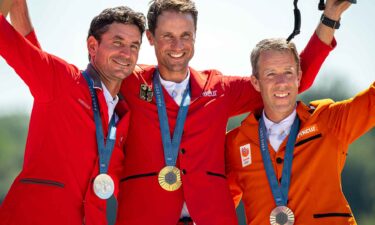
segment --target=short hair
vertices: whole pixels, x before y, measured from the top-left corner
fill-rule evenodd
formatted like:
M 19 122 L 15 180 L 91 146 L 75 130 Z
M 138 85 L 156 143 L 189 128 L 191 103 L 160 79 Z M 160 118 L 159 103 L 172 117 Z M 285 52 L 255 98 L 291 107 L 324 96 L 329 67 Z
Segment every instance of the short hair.
M 259 42 L 252 51 L 251 56 L 252 74 L 258 78 L 259 78 L 258 64 L 259 58 L 262 52 L 269 51 L 278 51 L 283 52 L 283 51 L 292 53 L 294 57 L 297 67 L 297 72 L 299 72 L 300 68 L 300 59 L 295 44 L 292 42 L 287 42 L 286 39 L 280 38 L 271 38 L 269 39 L 265 39 Z
M 88 34 L 88 39 L 91 35 L 100 42 L 102 35 L 108 31 L 109 27 L 112 23 L 119 23 L 133 25 L 137 26 L 142 36 L 145 30 L 145 16 L 141 13 L 135 11 L 128 7 L 124 6 L 118 6 L 120 7 L 108 8 L 104 10 L 91 21 L 91 23 Z
M 193 18 L 195 30 L 197 30 L 197 26 L 198 12 L 197 10 L 194 2 L 190 0 L 151 0 L 147 16 L 148 26 L 148 30 L 153 34 L 155 34 L 155 30 L 157 25 L 158 19 L 159 16 L 165 11 L 174 11 L 180 13 L 182 13 L 191 14 Z

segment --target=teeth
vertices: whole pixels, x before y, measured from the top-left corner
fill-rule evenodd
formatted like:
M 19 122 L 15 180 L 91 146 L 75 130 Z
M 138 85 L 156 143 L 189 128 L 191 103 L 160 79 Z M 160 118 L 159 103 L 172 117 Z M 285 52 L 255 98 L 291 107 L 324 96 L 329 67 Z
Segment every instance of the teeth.
M 288 96 L 288 93 L 284 93 L 286 94 L 275 94 L 276 97 L 284 97 Z
M 174 58 L 178 58 L 183 56 L 184 53 L 170 53 L 169 55 Z
M 124 62 L 119 61 L 115 59 L 113 61 L 118 64 L 122 66 L 128 66 L 131 64 Z

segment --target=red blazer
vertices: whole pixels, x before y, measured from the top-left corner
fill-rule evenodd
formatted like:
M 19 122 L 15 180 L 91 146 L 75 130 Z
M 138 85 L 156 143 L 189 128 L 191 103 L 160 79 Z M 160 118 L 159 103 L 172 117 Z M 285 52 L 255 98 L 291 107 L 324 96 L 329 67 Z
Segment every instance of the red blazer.
M 262 101 L 259 93 L 254 90 L 249 78 L 229 76 L 222 76 L 219 71 L 211 70 L 198 72 L 190 68 L 191 101 L 185 125 L 177 161 L 177 166 L 182 170 L 182 186 L 179 190 L 172 192 L 166 191 L 160 187 L 157 179 L 158 173 L 165 165 L 155 97 L 150 103 L 139 98 L 140 85 L 145 83 L 152 85 L 152 77 L 155 67 L 140 67 L 133 75 L 124 80 L 121 91 L 128 103 L 132 112 L 127 139 L 125 145 L 125 156 L 124 171 L 120 181 L 119 206 L 117 218 L 117 225 L 143 225 L 147 224 L 160 225 L 176 225 L 181 213 L 183 204 L 185 200 L 192 219 L 198 224 L 209 225 L 228 225 L 237 224 L 235 209 L 225 177 L 224 146 L 227 121 L 229 117 L 262 107 Z M 303 88 L 310 87 L 322 63 L 332 48 L 325 45 L 314 35 L 302 56 L 302 68 L 305 72 L 302 83 Z M 163 88 L 171 134 L 173 132 L 179 107 Z
M 99 172 L 97 148 L 91 98 L 87 84 L 81 73 L 77 68 L 54 56 L 46 53 L 33 45 L 13 29 L 4 18 L 0 15 L 0 54 L 19 75 L 28 86 L 34 98 L 34 104 L 31 116 L 22 172 L 16 178 L 0 208 L 0 224 L 13 225 L 59 225 L 106 224 L 106 208 L 105 201 L 100 199 L 93 194 L 92 181 Z M 125 100 L 118 104 L 125 119 L 119 122 L 117 130 L 117 149 L 120 149 L 126 132 L 129 116 L 126 112 Z M 96 89 L 98 96 L 104 130 L 106 134 L 108 120 L 108 111 L 104 96 L 101 89 Z M 121 151 L 114 151 L 110 171 L 113 176 L 121 170 L 123 155 Z

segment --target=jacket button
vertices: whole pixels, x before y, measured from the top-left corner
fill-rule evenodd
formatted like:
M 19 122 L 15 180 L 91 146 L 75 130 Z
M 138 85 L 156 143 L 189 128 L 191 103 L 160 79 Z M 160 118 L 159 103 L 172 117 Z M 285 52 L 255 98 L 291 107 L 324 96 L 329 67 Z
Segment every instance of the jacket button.
M 186 153 L 186 151 L 183 147 L 183 149 L 181 149 L 181 153 L 184 154 Z
M 283 159 L 279 157 L 277 159 L 276 157 L 276 162 L 279 164 L 283 163 Z
M 186 174 L 186 170 L 185 169 L 181 169 L 183 170 L 181 171 L 184 176 Z

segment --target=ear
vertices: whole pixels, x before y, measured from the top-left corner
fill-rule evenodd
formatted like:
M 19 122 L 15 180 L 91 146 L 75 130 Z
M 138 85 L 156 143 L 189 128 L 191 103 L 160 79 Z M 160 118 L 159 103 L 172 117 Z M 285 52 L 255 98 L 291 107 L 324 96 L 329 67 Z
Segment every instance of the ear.
M 302 72 L 300 68 L 297 76 L 298 86 L 299 88 L 300 86 L 300 85 L 302 77 Z
M 91 58 L 95 57 L 96 53 L 98 49 L 99 43 L 93 36 L 90 36 L 87 40 L 87 47 L 89 54 L 91 57 Z
M 152 33 L 148 30 L 146 30 L 146 35 L 150 45 L 153 46 L 154 44 L 154 37 Z
M 258 77 L 257 79 L 255 75 L 253 75 L 249 78 L 251 78 L 251 83 L 256 91 L 260 92 L 260 87 Z

